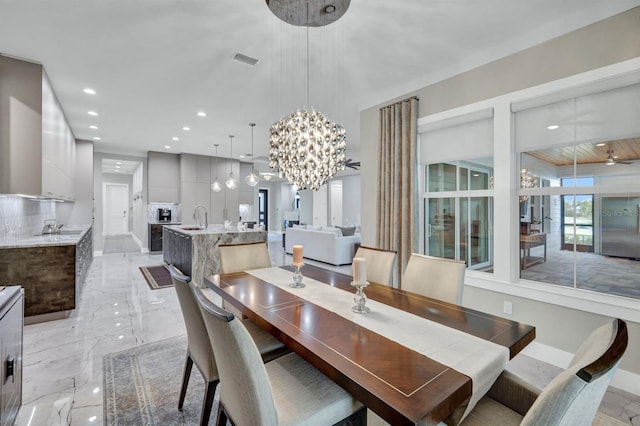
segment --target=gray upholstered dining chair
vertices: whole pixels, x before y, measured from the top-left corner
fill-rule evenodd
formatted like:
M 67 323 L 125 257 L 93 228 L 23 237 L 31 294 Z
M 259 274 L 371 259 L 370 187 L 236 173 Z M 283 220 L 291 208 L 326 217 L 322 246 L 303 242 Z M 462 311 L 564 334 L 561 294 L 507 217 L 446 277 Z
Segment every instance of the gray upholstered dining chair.
M 366 259 L 367 276 L 368 281 L 389 286 L 393 286 L 394 270 L 397 252 L 393 251 L 385 250 L 363 246 L 360 246 L 353 257 L 364 258 Z
M 219 367 L 220 379 L 220 405 L 218 411 L 218 425 L 225 425 L 228 419 L 235 425 L 330 425 L 335 424 L 357 413 L 366 419 L 366 412 L 361 403 L 293 352 L 266 364 L 261 362 L 257 348 L 242 322 L 204 296 L 199 288 L 194 288 L 214 350 Z
M 466 267 L 465 262 L 456 260 L 429 256 L 413 253 L 410 257 L 404 274 L 402 278 L 401 287 L 404 290 L 420 294 L 447 302 L 460 305 L 462 301 L 464 278 Z
M 231 245 L 219 245 L 220 273 L 223 274 L 243 271 L 247 270 L 271 267 L 271 260 L 268 251 L 267 243 L 262 242 Z
M 628 341 L 626 323 L 618 318 L 598 328 L 591 334 L 577 351 L 567 369 L 557 376 L 541 391 L 508 371 L 503 373 L 485 396 L 478 403 L 461 424 L 465 426 L 488 425 L 538 425 L 542 426 L 567 425 L 591 425 L 604 395 L 626 349 Z M 446 423 L 455 424 L 455 420 Z
M 182 410 L 192 367 L 194 362 L 206 382 L 200 424 L 207 425 L 209 420 L 216 387 L 219 381 L 219 377 L 217 365 L 201 312 L 197 301 L 191 289 L 192 287 L 190 277 L 184 275 L 171 264 L 168 268 L 178 297 L 180 307 L 184 318 L 187 334 L 187 351 L 181 388 L 178 405 L 178 409 Z M 280 342 L 268 333 L 250 322 L 247 327 L 251 336 L 254 340 L 264 361 L 268 361 L 288 352 L 287 348 Z M 208 289 L 204 291 L 212 291 Z

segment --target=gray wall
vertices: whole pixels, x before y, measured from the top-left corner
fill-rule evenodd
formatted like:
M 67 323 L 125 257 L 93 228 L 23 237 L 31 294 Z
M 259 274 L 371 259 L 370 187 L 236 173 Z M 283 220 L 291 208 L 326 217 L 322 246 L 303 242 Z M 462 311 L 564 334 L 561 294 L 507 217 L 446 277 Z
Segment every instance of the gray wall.
M 501 95 L 627 60 L 640 57 L 640 6 L 631 10 L 504 58 L 410 93 L 400 94 L 384 103 L 361 111 L 360 120 L 361 147 L 360 152 L 362 184 L 361 211 L 366 212 L 362 217 L 362 244 L 375 246 L 376 200 L 376 184 L 365 185 L 364 182 L 376 182 L 377 175 L 378 112 L 380 107 L 412 95 L 419 96 L 419 118 Z M 504 300 L 513 300 L 513 319 L 537 326 L 537 337 L 536 341 L 568 352 L 575 352 L 580 341 L 598 325 L 607 320 L 603 316 L 468 286 L 465 286 L 464 304 L 479 310 L 502 315 L 502 304 Z M 640 375 L 640 324 L 629 322 L 630 344 L 621 366 L 626 370 Z

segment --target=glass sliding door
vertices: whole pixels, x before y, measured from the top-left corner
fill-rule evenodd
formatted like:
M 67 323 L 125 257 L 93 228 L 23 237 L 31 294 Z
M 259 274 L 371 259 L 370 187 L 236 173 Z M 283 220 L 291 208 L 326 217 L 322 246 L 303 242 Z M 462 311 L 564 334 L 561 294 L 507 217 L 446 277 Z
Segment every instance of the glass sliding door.
M 456 211 L 454 198 L 432 198 L 425 200 L 425 210 L 429 214 L 425 215 L 426 221 L 426 254 L 433 256 L 454 259 L 456 258 L 456 232 L 455 219 Z

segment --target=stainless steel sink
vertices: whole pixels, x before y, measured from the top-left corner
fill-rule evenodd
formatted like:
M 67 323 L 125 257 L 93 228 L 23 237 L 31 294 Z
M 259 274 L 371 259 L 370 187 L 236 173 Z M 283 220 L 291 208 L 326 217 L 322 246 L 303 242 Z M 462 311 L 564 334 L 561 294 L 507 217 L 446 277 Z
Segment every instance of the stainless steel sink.
M 193 231 L 198 230 L 202 230 L 203 228 L 195 226 L 185 226 L 187 227 L 182 227 L 179 229 L 186 230 L 191 230 Z

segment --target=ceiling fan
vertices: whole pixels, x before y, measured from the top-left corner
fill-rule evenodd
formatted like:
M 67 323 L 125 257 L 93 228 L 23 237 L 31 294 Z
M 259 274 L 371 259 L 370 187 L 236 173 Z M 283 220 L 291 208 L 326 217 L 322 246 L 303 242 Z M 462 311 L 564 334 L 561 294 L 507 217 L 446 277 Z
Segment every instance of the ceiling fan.
M 605 164 L 609 166 L 609 165 L 620 164 L 631 164 L 633 163 L 622 161 L 620 161 L 616 160 L 617 156 L 614 156 L 614 150 L 612 149 L 608 149 L 607 152 L 607 157 L 605 161 Z
M 357 162 L 352 160 L 353 159 L 347 159 L 344 164 L 345 166 L 351 168 L 355 170 L 359 170 L 360 166 L 360 162 L 358 160 Z

